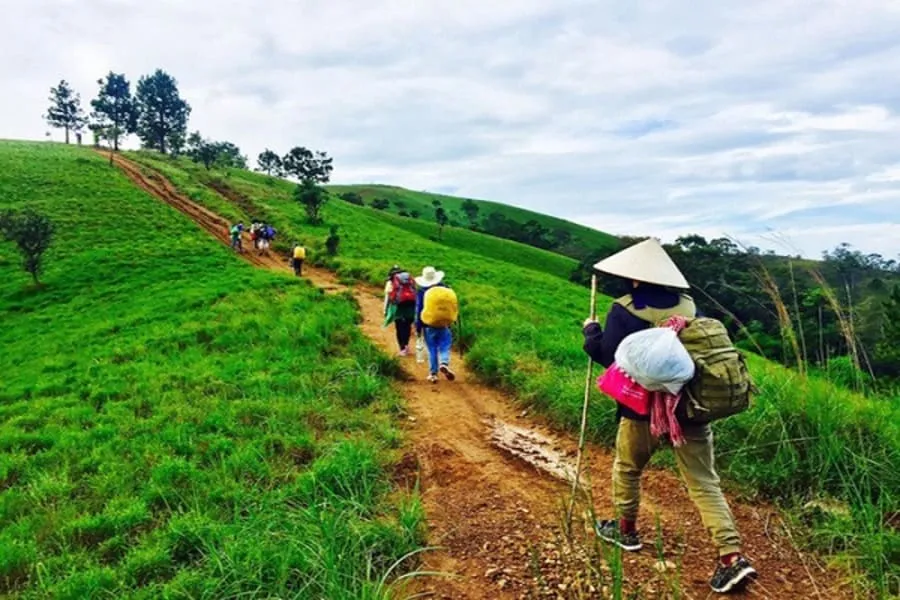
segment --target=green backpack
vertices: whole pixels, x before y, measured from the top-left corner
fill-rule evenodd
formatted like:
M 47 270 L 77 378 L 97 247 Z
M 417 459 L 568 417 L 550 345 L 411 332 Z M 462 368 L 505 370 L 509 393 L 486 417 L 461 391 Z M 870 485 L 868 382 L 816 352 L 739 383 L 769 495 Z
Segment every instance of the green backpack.
M 680 340 L 694 361 L 696 369 L 694 377 L 683 389 L 683 396 L 678 408 L 679 414 L 687 421 L 695 423 L 707 423 L 737 414 L 749 408 L 751 395 L 756 392 L 742 353 L 733 346 L 725 326 L 716 319 L 702 317 L 688 320 L 688 325 L 679 334 Z

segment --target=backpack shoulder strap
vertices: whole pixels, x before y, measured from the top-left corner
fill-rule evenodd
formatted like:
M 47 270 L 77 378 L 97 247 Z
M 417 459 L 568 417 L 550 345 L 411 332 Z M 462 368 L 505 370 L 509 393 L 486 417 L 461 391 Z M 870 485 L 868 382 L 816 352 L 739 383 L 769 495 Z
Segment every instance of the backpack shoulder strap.
M 639 309 L 635 307 L 633 297 L 629 294 L 615 300 L 614 303 L 621 306 L 632 315 L 654 326 L 672 316 L 682 316 L 689 319 L 693 319 L 696 315 L 696 307 L 692 298 L 686 294 L 680 294 L 679 303 L 673 307 L 667 308 L 663 308 L 647 307 Z

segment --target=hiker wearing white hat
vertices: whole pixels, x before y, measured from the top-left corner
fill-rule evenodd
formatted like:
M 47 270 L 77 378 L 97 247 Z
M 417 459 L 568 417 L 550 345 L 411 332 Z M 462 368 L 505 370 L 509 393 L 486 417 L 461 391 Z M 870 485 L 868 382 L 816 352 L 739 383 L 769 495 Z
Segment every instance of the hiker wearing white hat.
M 647 329 L 672 316 L 696 317 L 695 302 L 684 292 L 691 286 L 657 239 L 650 238 L 594 264 L 597 271 L 625 279 L 631 283 L 632 292 L 615 301 L 607 316 L 605 327 L 590 318 L 584 324 L 584 351 L 596 362 L 608 368 L 612 363 L 619 344 L 630 334 Z M 741 553 L 741 542 L 733 516 L 723 495 L 714 465 L 713 436 L 708 424 L 681 423 L 686 443 L 674 449 L 677 464 L 704 524 L 718 549 L 719 560 L 710 584 L 714 591 L 722 593 L 735 589 L 756 576 L 756 571 Z M 596 531 L 601 538 L 628 551 L 639 551 L 642 547 L 636 524 L 639 507 L 641 473 L 661 441 L 650 433 L 650 418 L 619 404 L 617 412 L 618 427 L 613 475 L 613 499 L 617 519 L 596 521 Z
M 445 273 L 427 265 L 423 270 L 422 275 L 415 278 L 418 289 L 416 307 L 416 326 L 417 338 L 424 341 L 429 353 L 430 370 L 428 380 L 432 383 L 437 383 L 439 372 L 451 381 L 455 379 L 455 374 L 450 367 L 452 336 L 450 326 L 458 319 L 458 302 L 454 291 L 443 282 Z

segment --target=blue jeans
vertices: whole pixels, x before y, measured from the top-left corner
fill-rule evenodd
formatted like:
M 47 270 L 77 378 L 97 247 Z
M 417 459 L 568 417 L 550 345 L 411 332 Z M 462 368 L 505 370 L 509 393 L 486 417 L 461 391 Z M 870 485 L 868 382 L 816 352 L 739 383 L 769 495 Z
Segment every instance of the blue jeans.
M 452 334 L 450 328 L 440 328 L 424 327 L 425 339 L 425 343 L 429 351 L 430 367 L 431 374 L 437 374 L 440 365 L 449 365 L 450 361 L 450 351 L 452 343 Z

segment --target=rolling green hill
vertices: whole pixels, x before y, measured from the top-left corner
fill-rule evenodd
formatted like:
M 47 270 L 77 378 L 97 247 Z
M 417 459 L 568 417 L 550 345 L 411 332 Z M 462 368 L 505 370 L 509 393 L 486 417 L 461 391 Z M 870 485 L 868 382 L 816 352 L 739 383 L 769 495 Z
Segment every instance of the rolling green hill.
M 569 234 L 570 240 L 555 250 L 560 253 L 573 258 L 581 258 L 601 250 L 609 250 L 618 248 L 619 242 L 615 236 L 575 223 L 529 210 L 490 201 L 472 199 L 479 207 L 478 220 L 483 224 L 491 214 L 499 214 L 519 224 L 534 221 L 552 231 L 563 231 Z M 394 214 L 418 212 L 420 218 L 431 223 L 435 222 L 435 200 L 445 208 L 452 223 L 461 226 L 469 226 L 469 221 L 462 208 L 465 198 L 409 190 L 400 187 L 383 185 L 331 185 L 327 188 L 338 196 L 350 192 L 358 194 L 368 206 L 379 197 L 391 202 L 386 211 Z
M 259 270 L 239 260 L 180 213 L 145 194 L 91 150 L 58 145 L 0 142 L 0 210 L 30 205 L 52 217 L 57 230 L 41 288 L 32 287 L 12 244 L 0 243 L 0 596 L 21 598 L 186 598 L 265 597 L 371 599 L 386 597 L 378 578 L 392 562 L 418 546 L 421 512 L 416 499 L 396 494 L 389 481 L 389 468 L 400 439 L 393 417 L 399 404 L 389 382 L 395 366 L 369 344 L 356 329 L 354 305 L 345 297 L 328 297 L 301 281 Z
M 468 365 L 487 381 L 506 388 L 565 428 L 577 429 L 584 383 L 584 356 L 581 351 L 581 324 L 588 311 L 588 289 L 570 283 L 558 267 L 542 268 L 554 255 L 527 255 L 517 246 L 510 248 L 508 241 L 448 227 L 443 242 L 434 240 L 434 229 L 408 227 L 408 220 L 334 200 L 324 210 L 326 225 L 308 226 L 301 206 L 291 199 L 293 184 L 245 171 L 233 170 L 208 172 L 193 164 L 142 152 L 137 159 L 161 171 L 195 195 L 196 200 L 220 205 L 223 197 L 198 187 L 198 182 L 211 182 L 237 195 L 241 201 L 228 208 L 237 219 L 263 213 L 285 234 L 282 244 L 295 237 L 313 248 L 315 260 L 336 270 L 347 279 L 381 283 L 388 268 L 395 262 L 415 271 L 429 263 L 448 272 L 448 282 L 460 292 L 463 335 Z M 816 521 L 817 533 L 812 542 L 833 550 L 836 539 L 862 557 L 858 565 L 870 572 L 882 592 L 897 584 L 900 537 L 882 518 L 900 509 L 900 398 L 866 398 L 815 377 L 806 378 L 752 355 L 749 362 L 760 391 L 752 410 L 716 425 L 721 470 L 729 482 L 749 494 L 760 494 L 788 505 L 801 506 L 809 499 L 836 498 L 854 508 L 847 515 Z M 589 433 L 593 439 L 611 444 L 615 434 L 614 404 L 598 398 L 590 406 Z M 337 257 L 324 256 L 321 245 L 330 224 L 338 226 L 342 243 Z M 612 300 L 601 296 L 598 309 L 602 315 Z
M 308 573 L 313 598 L 378 598 L 377 571 L 415 545 L 419 516 L 415 500 L 389 500 L 384 469 L 400 439 L 386 415 L 397 406 L 386 380 L 393 365 L 358 336 L 352 304 L 344 298 L 329 298 L 292 279 L 252 270 L 175 212 L 137 190 L 89 150 L 44 144 L 4 143 L 0 145 L 0 172 L 17 174 L 0 182 L 0 207 L 33 204 L 57 220 L 61 234 L 49 257 L 45 289 L 31 289 L 11 247 L 0 243 L 0 301 L 3 386 L 0 399 L 0 585 L 25 597 L 84 597 L 92 593 L 223 597 L 249 591 L 284 596 L 296 591 L 286 573 Z M 282 249 L 295 238 L 310 246 L 313 260 L 336 270 L 343 278 L 380 284 L 393 262 L 415 271 L 428 264 L 444 269 L 462 299 L 462 336 L 468 365 L 483 379 L 507 389 L 566 429 L 577 428 L 584 382 L 580 327 L 588 309 L 588 290 L 566 281 L 573 261 L 558 255 L 452 226 L 437 240 L 437 226 L 333 199 L 324 209 L 325 225 L 309 226 L 288 182 L 240 170 L 206 170 L 187 161 L 143 152 L 129 155 L 147 168 L 161 172 L 190 197 L 232 220 L 262 217 L 276 224 Z M 848 512 L 807 518 L 812 548 L 842 551 L 870 574 L 876 592 L 886 593 L 897 585 L 900 539 L 888 518 L 900 509 L 900 398 L 865 398 L 817 378 L 805 378 L 756 356 L 749 361 L 760 392 L 751 411 L 716 425 L 721 470 L 732 488 L 797 508 L 814 499 L 834 499 L 851 507 Z M 596 396 L 590 410 L 589 433 L 593 439 L 611 444 L 615 433 L 614 405 Z M 323 242 L 333 224 L 342 238 L 337 256 L 325 256 Z M 352 591 L 344 591 L 334 576 L 351 573 Z M 602 296 L 598 309 L 602 315 L 611 300 Z M 227 561 L 207 560 L 210 548 Z

